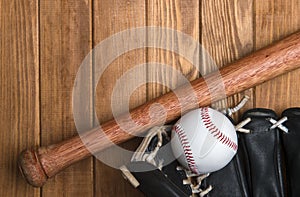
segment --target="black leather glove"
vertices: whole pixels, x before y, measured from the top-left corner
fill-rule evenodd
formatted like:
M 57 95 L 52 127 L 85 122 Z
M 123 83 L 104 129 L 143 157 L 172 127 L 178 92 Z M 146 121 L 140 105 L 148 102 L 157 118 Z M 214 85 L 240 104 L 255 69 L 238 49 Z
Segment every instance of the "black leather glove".
M 267 109 L 252 109 L 245 112 L 242 119 L 251 118 L 251 122 L 247 124 L 244 128 L 251 130 L 250 134 L 241 134 L 241 139 L 239 147 L 245 150 L 245 156 L 248 160 L 247 165 L 247 178 L 252 196 L 257 197 L 263 197 L 267 196 L 278 197 L 285 196 L 285 190 L 283 176 L 284 178 L 283 159 L 283 153 L 281 141 L 280 136 L 280 132 L 278 128 L 270 129 L 273 125 L 270 121 L 270 118 L 277 120 L 277 117 L 274 111 Z
M 287 121 L 283 124 L 288 128 L 288 133 L 283 133 L 282 135 L 284 147 L 286 158 L 287 180 L 288 186 L 288 196 L 295 197 L 299 197 L 300 195 L 300 108 L 289 108 L 291 109 L 287 109 L 282 113 L 282 117 L 287 117 Z

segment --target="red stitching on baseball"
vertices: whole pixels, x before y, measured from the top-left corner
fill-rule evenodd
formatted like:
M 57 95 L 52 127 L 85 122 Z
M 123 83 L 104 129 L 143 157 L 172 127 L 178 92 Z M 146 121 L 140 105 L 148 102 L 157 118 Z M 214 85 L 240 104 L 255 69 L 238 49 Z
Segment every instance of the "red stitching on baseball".
M 218 130 L 217 128 L 216 128 L 215 127 L 211 133 L 213 134 L 219 131 Z
M 199 172 L 195 163 L 196 163 L 193 156 L 190 145 L 189 144 L 187 137 L 184 131 L 181 127 L 181 126 L 176 124 L 173 129 L 174 129 L 175 133 L 176 132 L 183 147 L 185 156 L 189 167 L 191 171 L 197 174 L 199 173 Z
M 217 130 L 217 133 L 213 136 L 219 138 L 216 136 L 219 136 L 220 132 L 221 131 Z
M 230 140 L 226 135 L 226 142 L 224 143 L 228 143 L 229 139 Z
M 206 128 L 210 131 L 212 135 L 216 138 L 223 144 L 231 148 L 235 151 L 236 151 L 238 147 L 236 143 L 234 142 L 227 136 L 218 129 L 212 122 L 209 116 L 208 112 L 208 108 L 206 106 L 205 108 L 201 108 L 201 117 L 203 121 Z

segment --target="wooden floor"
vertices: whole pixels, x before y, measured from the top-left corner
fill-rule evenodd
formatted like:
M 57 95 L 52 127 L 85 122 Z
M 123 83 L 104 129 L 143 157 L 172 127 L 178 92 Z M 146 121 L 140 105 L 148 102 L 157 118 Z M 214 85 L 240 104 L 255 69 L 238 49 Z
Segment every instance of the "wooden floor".
M 94 46 L 115 33 L 133 27 L 154 26 L 169 27 L 186 33 L 202 44 L 220 67 L 229 63 L 300 29 L 300 0 L 167 0 L 163 1 L 155 0 L 41 0 L 0 0 L 0 76 L 1 91 L 0 96 L 0 196 L 120 196 L 144 196 L 123 180 L 119 171 L 109 167 L 93 158 L 89 158 L 67 169 L 52 179 L 41 189 L 30 187 L 22 178 L 18 172 L 16 162 L 18 154 L 27 147 L 53 144 L 76 134 L 72 110 L 72 91 L 76 74 L 82 61 Z M 183 58 L 170 52 L 152 48 L 136 50 L 123 55 L 113 62 L 105 72 L 97 86 L 95 103 L 99 121 L 102 122 L 112 117 L 110 105 L 111 93 L 118 78 L 135 65 L 151 61 L 171 65 L 178 69 L 190 80 L 199 76 L 195 68 Z M 241 99 L 244 93 L 252 97 L 244 109 L 255 107 L 272 108 L 279 114 L 286 108 L 300 105 L 300 70 L 297 70 L 227 99 L 227 104 L 232 105 Z M 169 90 L 157 84 L 146 84 L 136 90 L 131 98 L 130 106 L 134 107 Z M 164 76 L 160 70 L 152 70 L 147 77 L 154 80 L 162 77 L 176 84 L 176 79 L 172 75 Z M 212 68 L 202 64 L 200 70 L 207 72 Z M 134 139 L 126 145 L 134 147 L 138 141 Z M 90 119 L 91 126 L 95 120 Z M 218 104 L 224 105 L 225 101 Z

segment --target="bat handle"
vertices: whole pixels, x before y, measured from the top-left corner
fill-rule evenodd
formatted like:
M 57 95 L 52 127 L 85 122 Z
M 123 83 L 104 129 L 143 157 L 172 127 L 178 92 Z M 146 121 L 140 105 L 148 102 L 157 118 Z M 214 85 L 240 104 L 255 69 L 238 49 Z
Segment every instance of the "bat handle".
M 40 187 L 44 185 L 47 181 L 47 179 L 52 177 L 64 169 L 76 162 L 84 159 L 90 156 L 91 154 L 87 149 L 83 143 L 78 135 L 69 139 L 53 145 L 43 147 L 28 149 L 24 150 L 19 156 L 18 161 L 18 165 L 21 173 L 26 181 L 30 184 L 35 187 Z

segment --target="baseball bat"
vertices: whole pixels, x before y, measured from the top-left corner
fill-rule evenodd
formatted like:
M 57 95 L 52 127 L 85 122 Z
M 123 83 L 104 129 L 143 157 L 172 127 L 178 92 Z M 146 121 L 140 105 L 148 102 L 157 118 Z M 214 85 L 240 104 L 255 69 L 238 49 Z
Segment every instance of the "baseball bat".
M 72 164 L 91 156 L 90 151 L 94 152 L 98 152 L 107 148 L 110 144 L 103 138 L 108 138 L 117 145 L 133 137 L 154 126 L 169 122 L 177 118 L 183 113 L 198 107 L 210 105 L 211 101 L 215 101 L 224 98 L 224 95 L 229 96 L 245 90 L 285 73 L 300 67 L 300 32 L 297 32 L 280 41 L 253 53 L 231 64 L 221 68 L 218 72 L 214 72 L 190 82 L 189 86 L 184 85 L 176 89 L 176 93 L 170 92 L 146 103 L 130 111 L 130 115 L 132 119 L 136 124 L 132 124 L 128 121 L 129 115 L 120 116 L 117 121 L 113 119 L 101 125 L 103 133 L 99 132 L 99 128 L 95 128 L 85 133 L 84 136 L 85 140 L 89 142 L 89 147 L 87 148 L 79 136 L 75 136 L 69 139 L 53 145 L 43 147 L 24 150 L 19 156 L 18 163 L 20 170 L 27 182 L 36 187 L 40 187 L 51 177 Z M 164 108 L 160 108 L 156 111 L 152 111 L 151 116 L 147 113 L 152 105 L 158 103 Z M 187 91 L 187 87 L 191 87 L 196 97 L 196 99 Z M 219 81 L 215 79 L 221 74 L 223 85 L 223 91 Z M 183 95 L 179 102 L 178 94 Z M 124 125 L 127 129 L 126 132 L 122 129 Z M 122 123 L 122 128 L 117 123 Z

